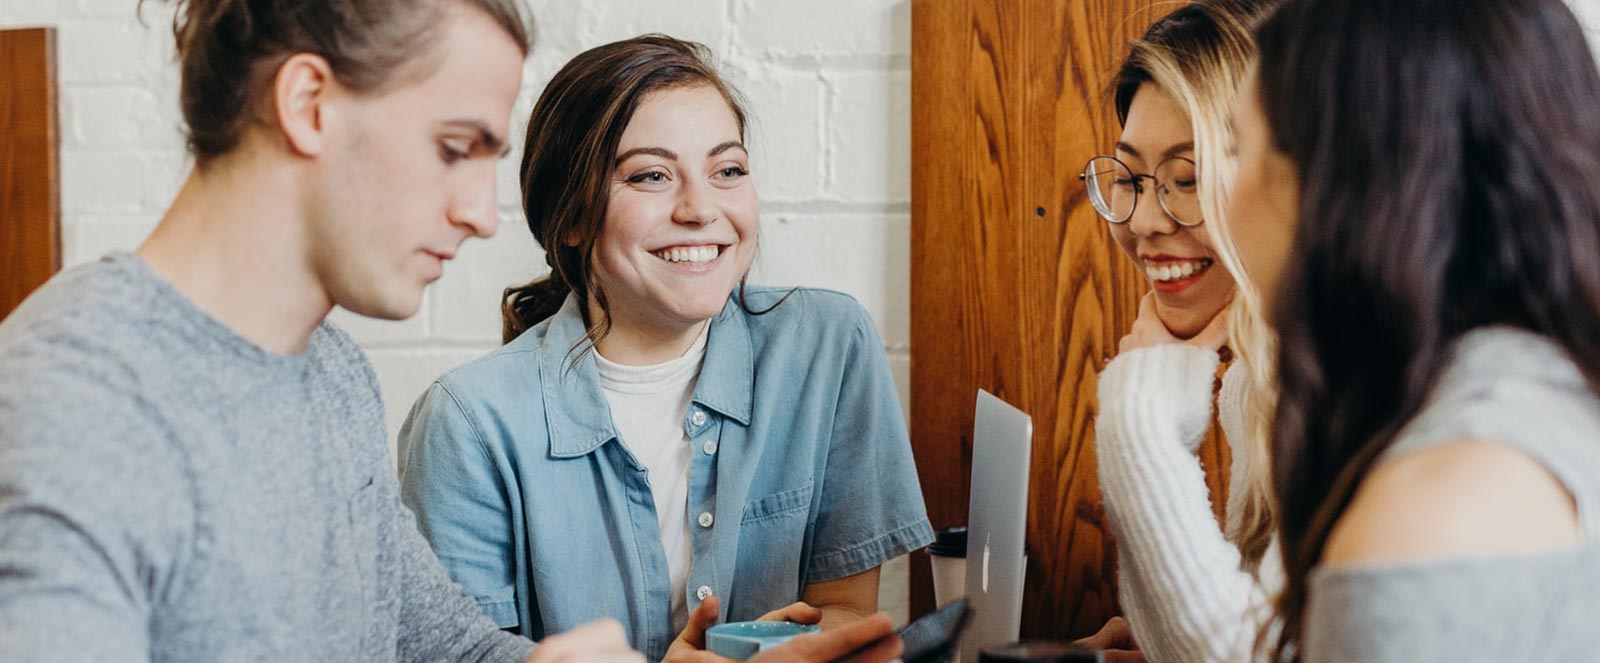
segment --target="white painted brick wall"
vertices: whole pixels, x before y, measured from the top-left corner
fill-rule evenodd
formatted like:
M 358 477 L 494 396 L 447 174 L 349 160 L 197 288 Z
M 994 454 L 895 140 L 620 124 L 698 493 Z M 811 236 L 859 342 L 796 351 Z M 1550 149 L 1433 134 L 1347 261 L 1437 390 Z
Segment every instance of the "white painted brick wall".
M 514 117 L 513 136 L 520 136 L 536 96 L 556 69 L 585 48 L 651 31 L 704 42 L 716 52 L 723 70 L 750 101 L 753 164 L 763 203 L 763 241 L 754 282 L 827 287 L 853 294 L 867 307 L 882 332 L 903 403 L 909 390 L 909 58 L 910 10 L 907 0 L 838 0 L 792 3 L 763 0 L 530 0 L 540 34 Z M 69 266 L 89 261 L 109 251 L 136 247 L 153 228 L 187 174 L 168 6 L 149 0 L 139 23 L 134 0 L 0 0 L 0 28 L 50 24 L 58 28 L 64 260 Z M 516 168 L 520 149 L 500 166 L 501 233 L 493 239 L 469 242 L 430 291 L 418 316 L 406 321 L 384 323 L 336 311 L 335 317 L 370 353 L 384 393 L 392 439 L 414 399 L 436 376 L 499 345 L 499 291 L 543 273 L 544 257 L 528 235 L 518 200 Z M 898 560 L 885 568 L 881 606 L 903 622 L 907 601 L 905 561 Z

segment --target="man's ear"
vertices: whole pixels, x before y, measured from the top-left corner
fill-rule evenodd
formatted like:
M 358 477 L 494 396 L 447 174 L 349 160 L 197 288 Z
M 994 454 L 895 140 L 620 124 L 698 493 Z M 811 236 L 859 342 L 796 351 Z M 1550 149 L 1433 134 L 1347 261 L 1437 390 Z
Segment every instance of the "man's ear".
M 280 66 L 274 79 L 273 92 L 275 119 L 290 150 L 302 156 L 316 156 L 321 154 L 326 146 L 327 105 L 337 84 L 330 65 L 322 56 L 306 53 L 299 53 L 290 57 Z

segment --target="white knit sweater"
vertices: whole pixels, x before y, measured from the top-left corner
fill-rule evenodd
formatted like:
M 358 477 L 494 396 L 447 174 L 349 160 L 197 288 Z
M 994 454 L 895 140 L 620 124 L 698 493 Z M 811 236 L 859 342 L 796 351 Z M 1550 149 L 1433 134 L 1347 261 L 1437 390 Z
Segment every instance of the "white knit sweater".
M 1250 660 L 1257 633 L 1270 614 L 1269 597 L 1282 587 L 1282 569 L 1275 542 L 1265 555 L 1258 576 L 1242 570 L 1240 551 L 1226 539 L 1213 514 L 1204 474 L 1195 453 L 1210 423 L 1217 354 L 1202 348 L 1171 344 L 1126 351 L 1114 359 L 1099 376 L 1096 439 L 1101 490 L 1118 549 L 1120 600 L 1136 640 L 1151 663 L 1202 663 Z M 1218 403 L 1225 436 L 1231 440 L 1246 440 L 1243 411 L 1248 378 L 1238 365 L 1227 370 Z M 1233 455 L 1227 515 L 1230 522 L 1236 518 L 1250 459 L 1241 446 Z

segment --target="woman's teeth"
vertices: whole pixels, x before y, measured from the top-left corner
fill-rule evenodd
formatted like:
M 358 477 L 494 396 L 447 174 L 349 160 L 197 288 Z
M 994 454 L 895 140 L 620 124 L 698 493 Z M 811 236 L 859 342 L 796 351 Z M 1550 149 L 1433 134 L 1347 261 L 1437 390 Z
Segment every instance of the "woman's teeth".
M 694 264 L 696 265 L 708 263 L 720 256 L 721 247 L 716 245 L 708 246 L 667 248 L 653 253 L 658 257 L 669 262 Z
M 1167 261 L 1159 263 L 1147 263 L 1145 268 L 1148 278 L 1153 281 L 1176 281 L 1188 278 L 1211 267 L 1214 262 L 1210 259 Z

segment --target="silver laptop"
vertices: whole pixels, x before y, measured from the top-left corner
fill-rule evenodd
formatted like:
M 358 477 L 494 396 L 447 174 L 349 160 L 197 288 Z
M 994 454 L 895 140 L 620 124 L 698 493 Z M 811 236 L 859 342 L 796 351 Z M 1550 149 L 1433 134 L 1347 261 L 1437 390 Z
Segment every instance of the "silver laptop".
M 971 602 L 974 617 L 961 646 L 961 662 L 975 663 L 982 648 L 1015 641 L 1019 637 L 1025 574 L 1024 552 L 1032 433 L 1032 417 L 983 390 L 977 392 L 974 426 L 965 595 Z

